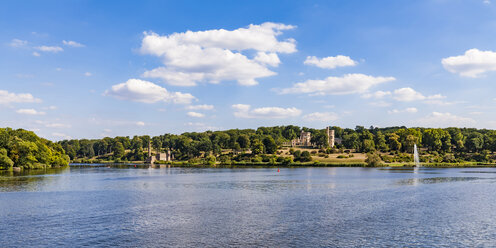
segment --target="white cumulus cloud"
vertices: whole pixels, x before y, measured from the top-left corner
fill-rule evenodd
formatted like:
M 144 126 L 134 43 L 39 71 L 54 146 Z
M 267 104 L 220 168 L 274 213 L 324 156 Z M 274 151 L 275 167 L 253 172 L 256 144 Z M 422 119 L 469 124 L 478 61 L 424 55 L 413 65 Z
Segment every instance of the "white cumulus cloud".
M 390 96 L 391 94 L 391 92 L 389 91 L 377 91 L 373 93 L 367 93 L 363 95 L 362 94 L 362 98 L 366 98 L 367 99 L 371 98 L 380 99 L 384 98 L 386 96 Z
M 402 110 L 395 109 L 388 111 L 389 114 L 393 114 L 406 113 L 416 113 L 418 112 L 417 108 L 413 107 L 408 107 L 410 108 L 400 109 Z
M 312 121 L 327 122 L 334 121 L 338 119 L 338 115 L 336 113 L 332 112 L 315 112 L 303 116 L 304 120 L 308 121 Z
M 26 46 L 28 43 L 27 41 L 18 39 L 13 39 L 10 43 L 9 45 L 12 47 L 16 47 L 17 48 Z
M 353 66 L 354 66 L 358 63 L 350 58 L 351 57 L 340 55 L 338 55 L 334 57 L 331 56 L 323 58 L 318 58 L 315 56 L 308 56 L 304 62 L 304 64 L 309 65 L 313 65 L 321 68 L 328 69 L 333 69 L 338 67 Z
M 341 77 L 328 77 L 322 80 L 308 80 L 304 82 L 294 84 L 292 88 L 286 88 L 279 91 L 282 94 L 295 94 L 300 93 L 304 94 L 335 95 L 343 95 L 348 94 L 363 93 L 367 91 L 373 86 L 395 80 L 395 77 L 377 77 L 361 74 L 347 74 Z
M 186 107 L 186 109 L 191 110 L 213 110 L 214 108 L 214 106 L 212 105 L 203 104 L 201 105 L 191 105 Z
M 432 113 L 416 121 L 414 125 L 419 126 L 440 128 L 451 127 L 473 127 L 476 123 L 475 119 L 470 118 L 457 116 L 447 112 L 446 113 L 436 112 L 432 112 Z
M 231 106 L 235 109 L 234 116 L 240 118 L 257 118 L 276 119 L 294 117 L 301 115 L 302 111 L 296 108 L 266 107 L 251 109 L 251 106 L 246 104 L 236 104 Z
M 69 41 L 63 40 L 62 43 L 67 46 L 76 47 L 83 47 L 86 46 L 82 44 L 74 41 Z
M 437 94 L 429 96 L 425 96 L 422 94 L 409 87 L 404 87 L 406 88 L 402 88 L 394 90 L 393 94 L 393 98 L 398 101 L 407 102 L 423 100 L 437 100 L 445 98 L 446 97 L 439 94 Z
M 47 113 L 40 111 L 38 111 L 34 109 L 18 109 L 16 112 L 20 114 L 31 115 L 44 115 Z
M 37 98 L 33 97 L 33 95 L 29 93 L 20 93 L 18 94 L 9 92 L 4 90 L 0 90 L 0 104 L 20 103 L 30 103 L 37 102 L 35 103 L 41 102 L 41 100 Z
M 258 52 L 256 58 L 255 56 L 254 60 L 259 62 L 263 64 L 265 64 L 276 67 L 281 63 L 279 58 L 277 54 L 276 53 L 272 53 Z
M 190 111 L 192 112 L 187 112 L 187 115 L 191 117 L 200 118 L 206 117 L 205 116 L 205 115 L 201 113 Z
M 135 123 L 137 124 L 135 125 L 140 126 L 145 126 L 145 123 L 143 121 L 139 121 Z
M 127 100 L 146 103 L 167 102 L 172 102 L 178 104 L 188 104 L 195 100 L 195 97 L 188 93 L 174 92 L 169 92 L 164 88 L 151 82 L 138 79 L 130 79 L 124 83 L 113 85 L 110 90 L 105 91 L 105 95 L 112 96 L 122 100 Z
M 465 77 L 471 77 L 473 78 L 478 77 L 489 71 L 496 71 L 496 52 L 490 51 L 482 51 L 475 48 L 466 51 L 463 55 L 458 56 L 454 56 L 442 59 L 442 64 L 445 69 L 452 73 L 455 73 Z
M 250 25 L 245 28 L 240 28 L 233 30 L 218 29 L 194 32 L 190 31 L 163 36 L 150 32 L 145 32 L 145 36 L 142 41 L 141 49 L 142 53 L 156 56 L 161 58 L 165 66 L 146 71 L 143 75 L 144 77 L 161 78 L 168 84 L 180 86 L 193 86 L 200 82 L 218 83 L 222 81 L 232 80 L 236 81 L 241 85 L 249 86 L 258 84 L 256 79 L 275 75 L 276 73 L 268 69 L 267 65 L 276 66 L 280 63 L 277 53 L 292 53 L 296 51 L 295 41 L 291 39 L 280 41 L 278 37 L 283 31 L 295 28 L 294 26 L 269 22 L 259 25 Z M 253 59 L 249 57 L 242 52 L 253 51 L 259 52 Z
M 38 50 L 44 52 L 50 52 L 55 53 L 62 52 L 63 50 L 63 48 L 58 46 L 37 46 L 39 47 L 34 47 Z

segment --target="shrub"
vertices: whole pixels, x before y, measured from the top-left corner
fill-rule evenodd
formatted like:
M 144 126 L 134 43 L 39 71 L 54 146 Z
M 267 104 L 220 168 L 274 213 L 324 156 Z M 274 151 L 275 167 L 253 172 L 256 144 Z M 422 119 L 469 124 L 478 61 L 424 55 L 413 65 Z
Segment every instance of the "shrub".
M 367 153 L 367 157 L 365 161 L 369 167 L 374 167 L 378 166 L 382 164 L 381 161 L 382 163 L 380 156 L 376 153 L 372 152 L 368 152 L 370 153 Z

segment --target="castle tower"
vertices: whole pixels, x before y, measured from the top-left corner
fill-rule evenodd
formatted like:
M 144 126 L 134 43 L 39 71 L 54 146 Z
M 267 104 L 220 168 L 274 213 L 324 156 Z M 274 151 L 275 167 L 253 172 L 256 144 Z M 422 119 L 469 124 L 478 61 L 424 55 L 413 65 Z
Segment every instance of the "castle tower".
M 151 141 L 149 141 L 148 148 L 148 157 L 151 157 L 152 156 L 151 145 Z
M 335 131 L 330 129 L 329 125 L 327 128 L 326 126 L 326 133 L 328 138 L 329 146 L 330 148 L 334 147 L 335 141 Z

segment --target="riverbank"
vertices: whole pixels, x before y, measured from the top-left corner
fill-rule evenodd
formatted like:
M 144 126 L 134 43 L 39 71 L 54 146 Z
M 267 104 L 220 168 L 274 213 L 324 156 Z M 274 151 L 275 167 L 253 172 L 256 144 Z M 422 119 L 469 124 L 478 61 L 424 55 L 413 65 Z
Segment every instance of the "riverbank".
M 365 163 L 317 163 L 313 162 L 284 164 L 282 163 L 266 163 L 262 162 L 256 163 L 232 163 L 228 164 L 220 163 L 213 164 L 191 163 L 184 161 L 182 162 L 177 162 L 157 164 L 152 165 L 143 163 L 111 163 L 113 162 L 105 163 L 78 163 L 70 164 L 70 167 L 101 167 L 124 168 L 134 167 L 137 168 L 155 168 L 178 167 L 201 168 L 231 168 L 254 167 L 276 167 L 281 168 L 304 167 L 370 167 Z M 481 168 L 496 167 L 496 164 L 481 163 L 473 162 L 469 162 L 465 163 L 430 163 L 422 164 L 422 167 L 435 168 L 469 168 L 467 167 L 475 168 L 479 167 Z M 384 163 L 377 166 L 373 167 L 414 167 L 414 163 Z

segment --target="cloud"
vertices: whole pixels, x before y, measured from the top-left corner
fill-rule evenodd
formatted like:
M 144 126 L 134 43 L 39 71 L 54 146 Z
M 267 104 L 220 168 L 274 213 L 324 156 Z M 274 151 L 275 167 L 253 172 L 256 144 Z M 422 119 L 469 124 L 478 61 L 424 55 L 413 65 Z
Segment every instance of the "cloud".
M 18 109 L 16 112 L 16 113 L 28 115 L 44 115 L 47 113 L 40 111 L 38 111 L 34 109 Z
M 266 64 L 271 66 L 276 67 L 281 63 L 279 58 L 277 54 L 276 53 L 272 53 L 258 52 L 256 58 L 255 56 L 254 60 L 259 62 L 263 64 Z
M 466 51 L 464 55 L 450 57 L 442 59 L 442 64 L 447 71 L 458 74 L 464 77 L 470 77 L 475 78 L 480 76 L 487 72 L 492 71 L 496 71 L 496 52 L 488 51 L 481 51 L 475 48 Z
M 42 125 L 48 128 L 71 128 L 71 126 L 70 124 L 58 123 L 43 121 L 38 120 L 34 122 L 41 125 Z
M 201 113 L 190 111 L 192 112 L 188 112 L 187 115 L 191 117 L 200 118 L 206 117 L 205 116 L 205 115 Z
M 12 47 L 13 47 L 17 48 L 26 46 L 28 43 L 27 41 L 18 39 L 14 39 L 8 44 Z
M 312 121 L 312 122 L 316 121 L 323 122 L 327 122 L 334 121 L 338 119 L 338 115 L 336 113 L 332 112 L 315 112 L 303 116 L 304 120 L 308 121 Z
M 246 104 L 236 104 L 231 107 L 235 109 L 234 116 L 240 118 L 257 118 L 276 119 L 294 117 L 301 115 L 302 110 L 295 108 L 265 107 L 251 109 L 251 106 Z
M 417 126 L 434 127 L 438 128 L 447 127 L 472 127 L 477 123 L 474 119 L 463 117 L 457 116 L 450 113 L 431 112 L 433 113 L 416 121 L 415 124 Z
M 52 136 L 59 138 L 68 140 L 72 139 L 72 137 L 67 135 L 63 133 L 54 132 L 53 134 L 52 132 Z
M 366 98 L 367 99 L 371 98 L 380 99 L 384 98 L 386 96 L 390 96 L 391 94 L 391 92 L 389 91 L 377 91 L 373 93 L 367 93 L 363 95 L 362 94 L 362 98 Z
M 63 48 L 58 46 L 39 46 L 34 48 L 36 49 L 43 52 L 50 52 L 55 53 L 62 52 L 63 50 Z
M 376 101 L 374 102 L 370 102 L 369 104 L 370 106 L 379 107 L 388 107 L 392 105 L 392 103 L 384 101 Z
M 137 124 L 135 125 L 140 126 L 145 126 L 145 123 L 143 121 L 139 121 L 135 123 Z
M 279 93 L 284 94 L 303 94 L 334 95 L 343 95 L 348 94 L 363 93 L 367 91 L 373 86 L 387 82 L 394 81 L 395 77 L 377 77 L 361 74 L 347 74 L 341 77 L 334 77 L 330 76 L 323 80 L 308 80 L 304 82 L 294 84 L 293 87 L 280 90 Z
M 84 47 L 86 46 L 82 44 L 74 41 L 69 41 L 63 40 L 62 43 L 67 46 L 74 47 Z
M 204 105 L 191 105 L 186 107 L 186 109 L 191 110 L 213 110 L 214 108 L 214 106 L 212 105 L 202 104 Z
M 439 94 L 429 96 L 425 96 L 411 88 L 407 87 L 406 88 L 402 88 L 394 90 L 393 95 L 393 99 L 398 100 L 396 101 L 408 102 L 422 100 L 437 100 L 445 98 L 446 97 Z
M 41 54 L 35 51 L 31 54 L 36 57 L 40 57 L 41 55 Z
M 41 102 L 41 99 L 36 98 L 31 95 L 32 94 L 26 93 L 18 93 L 20 94 L 13 93 L 9 93 L 9 92 L 4 90 L 0 90 L 0 104 L 20 103 L 31 103 L 35 102 L 37 103 Z
M 419 111 L 414 107 L 409 107 L 411 108 L 406 108 L 401 110 L 395 109 L 388 111 L 389 114 L 393 114 L 406 113 L 416 113 Z
M 304 62 L 304 64 L 309 65 L 313 65 L 321 68 L 328 69 L 333 69 L 338 67 L 353 66 L 354 66 L 358 63 L 347 56 L 339 55 L 338 55 L 339 56 L 331 57 L 333 56 L 322 58 L 318 58 L 314 56 L 308 56 Z
M 291 38 L 281 41 L 276 38 L 284 31 L 295 28 L 294 26 L 269 22 L 259 25 L 250 25 L 245 28 L 240 28 L 233 30 L 218 29 L 194 32 L 190 31 L 162 36 L 152 32 L 145 32 L 141 47 L 141 53 L 160 57 L 165 66 L 146 71 L 143 75 L 144 77 L 159 78 L 171 85 L 182 86 L 194 86 L 199 82 L 218 83 L 222 81 L 235 80 L 241 85 L 249 86 L 258 84 L 257 79 L 272 76 L 276 73 L 268 69 L 267 65 L 276 66 L 280 63 L 277 53 L 292 53 L 296 51 L 295 41 Z M 252 59 L 242 52 L 257 51 L 256 56 Z
M 172 102 L 176 104 L 190 104 L 196 98 L 189 93 L 173 92 L 169 92 L 164 88 L 153 83 L 146 81 L 138 79 L 129 79 L 127 82 L 115 85 L 112 86 L 110 90 L 105 91 L 104 95 L 112 96 L 122 100 L 128 100 L 138 102 L 148 103 L 165 102 Z
M 88 77 L 92 76 L 92 73 L 88 72 L 86 72 L 85 71 L 84 76 Z
M 44 127 L 55 128 L 71 128 L 71 125 L 70 124 L 56 123 L 48 123 L 44 124 L 46 126 Z

